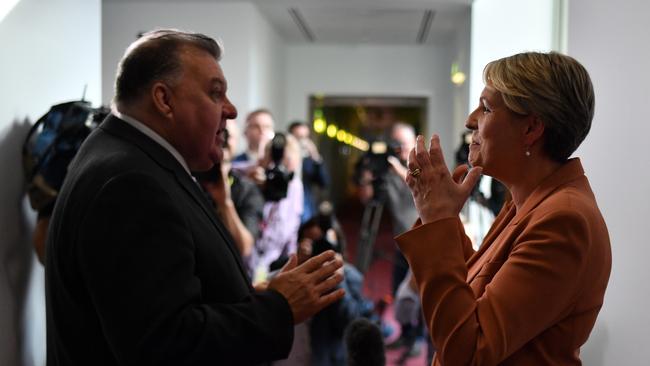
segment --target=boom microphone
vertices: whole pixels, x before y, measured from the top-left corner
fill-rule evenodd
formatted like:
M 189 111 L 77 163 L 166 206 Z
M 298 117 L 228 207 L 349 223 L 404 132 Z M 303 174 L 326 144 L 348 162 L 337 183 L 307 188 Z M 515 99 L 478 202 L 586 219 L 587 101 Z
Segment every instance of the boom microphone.
M 380 330 L 377 325 L 365 318 L 358 318 L 351 322 L 346 329 L 344 334 L 345 344 L 347 351 L 347 366 L 385 366 L 385 354 L 383 338 Z

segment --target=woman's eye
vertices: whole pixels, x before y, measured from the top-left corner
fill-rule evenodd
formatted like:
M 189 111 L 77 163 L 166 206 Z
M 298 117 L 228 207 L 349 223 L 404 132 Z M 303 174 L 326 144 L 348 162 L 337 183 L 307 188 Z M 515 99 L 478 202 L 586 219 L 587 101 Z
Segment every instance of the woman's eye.
M 482 107 L 483 114 L 486 114 L 491 112 L 491 110 L 487 107 L 485 105 L 483 106 Z

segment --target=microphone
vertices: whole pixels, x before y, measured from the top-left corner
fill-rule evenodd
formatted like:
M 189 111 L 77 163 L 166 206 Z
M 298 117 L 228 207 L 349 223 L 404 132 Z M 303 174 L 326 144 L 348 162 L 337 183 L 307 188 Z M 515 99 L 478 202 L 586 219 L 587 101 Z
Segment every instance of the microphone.
M 347 352 L 347 366 L 385 366 L 386 361 L 383 338 L 380 330 L 377 325 L 365 318 L 358 318 L 351 322 L 346 328 L 344 335 L 345 345 Z

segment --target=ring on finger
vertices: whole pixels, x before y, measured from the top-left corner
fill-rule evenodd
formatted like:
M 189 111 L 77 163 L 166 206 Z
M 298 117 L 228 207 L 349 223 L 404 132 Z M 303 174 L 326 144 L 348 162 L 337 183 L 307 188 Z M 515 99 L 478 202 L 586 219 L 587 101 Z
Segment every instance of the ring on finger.
M 408 172 L 412 177 L 417 178 L 421 173 L 421 169 L 419 168 L 413 168 L 415 169 L 410 169 Z

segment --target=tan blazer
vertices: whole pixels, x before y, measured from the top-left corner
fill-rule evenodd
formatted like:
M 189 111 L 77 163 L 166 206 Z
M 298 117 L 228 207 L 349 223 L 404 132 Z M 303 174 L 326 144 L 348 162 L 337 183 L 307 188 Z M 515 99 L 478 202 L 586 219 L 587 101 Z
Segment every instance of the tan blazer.
M 526 201 L 518 213 L 512 201 L 505 204 L 477 253 L 473 251 L 459 219 L 450 218 L 423 225 L 417 222 L 414 228 L 395 239 L 409 262 L 419 287 L 424 313 L 437 354 L 433 365 L 457 366 L 465 365 L 580 365 L 579 350 L 589 336 L 601 307 L 611 268 L 611 251 L 607 229 L 579 160 L 573 158 L 541 184 Z

